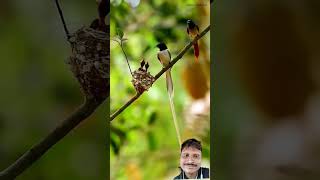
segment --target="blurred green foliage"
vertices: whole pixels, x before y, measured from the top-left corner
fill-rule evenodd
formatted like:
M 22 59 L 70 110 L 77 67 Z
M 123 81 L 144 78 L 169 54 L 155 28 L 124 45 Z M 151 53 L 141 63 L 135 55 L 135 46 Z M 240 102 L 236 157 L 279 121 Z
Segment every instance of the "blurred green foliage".
M 170 179 L 178 174 L 178 170 L 180 153 L 180 149 L 173 123 L 166 86 L 164 75 L 155 82 L 151 88 L 123 112 L 112 121 L 111 125 L 110 162 L 111 179 Z M 173 1 L 159 0 L 141 1 L 137 7 L 133 8 L 125 1 L 117 0 L 111 1 L 110 30 L 110 34 L 111 38 L 115 38 L 120 33 L 119 29 L 124 33 L 123 37 L 128 39 L 123 46 L 126 52 L 132 70 L 137 70 L 140 66 L 140 62 L 143 58 L 151 64 L 149 70 L 152 75 L 157 74 L 162 68 L 157 58 L 157 54 L 158 50 L 155 46 L 160 42 L 165 42 L 170 50 L 173 59 L 179 52 L 190 40 L 186 31 L 186 23 L 187 19 L 192 19 L 200 23 L 201 18 L 204 18 L 204 23 L 199 25 L 203 30 L 209 23 L 200 12 L 200 8 L 195 4 L 199 1 L 193 0 L 179 0 Z M 111 80 L 110 92 L 111 102 L 111 113 L 114 112 L 128 101 L 135 94 L 135 90 L 131 82 L 131 76 L 124 56 L 118 43 L 111 40 Z M 181 133 L 185 131 L 184 111 L 187 105 L 191 100 L 183 85 L 181 75 L 184 65 L 194 61 L 193 50 L 190 50 L 172 69 L 172 73 L 175 91 L 174 102 Z M 204 164 L 208 167 L 209 155 L 209 144 L 210 138 L 208 133 L 205 138 L 201 139 L 204 146 L 203 159 Z M 208 36 L 204 38 L 206 42 L 210 41 Z M 182 134 L 183 141 L 187 137 Z
M 31 1 L 1 0 L 0 5 L 0 82 L 1 86 L 0 101 L 0 169 L 2 170 L 14 161 L 34 144 L 38 142 L 43 138 L 57 125 L 80 105 L 83 99 L 77 82 L 65 61 L 72 52 L 66 38 L 54 1 L 47 1 L 37 0 Z M 75 179 L 79 180 L 94 179 L 103 179 L 107 176 L 106 163 L 108 154 L 105 147 L 106 141 L 106 129 L 105 124 L 109 109 L 109 103 L 105 102 L 95 113 L 50 150 L 30 168 L 16 179 L 21 180 L 64 180 Z M 70 32 L 73 32 L 84 25 L 88 25 L 97 16 L 96 5 L 95 1 L 77 0 L 79 1 L 60 1 Z

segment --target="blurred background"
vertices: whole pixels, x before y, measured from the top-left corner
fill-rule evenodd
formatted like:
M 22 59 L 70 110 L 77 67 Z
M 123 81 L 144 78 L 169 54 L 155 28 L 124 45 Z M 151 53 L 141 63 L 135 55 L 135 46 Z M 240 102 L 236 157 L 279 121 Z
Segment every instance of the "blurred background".
M 231 0 L 216 2 L 213 6 L 213 22 L 215 26 L 213 51 L 215 62 L 214 74 L 216 81 L 214 94 L 216 107 L 215 114 L 217 120 L 214 134 L 216 155 L 213 163 L 217 179 L 221 180 L 234 179 L 256 180 L 319 179 L 320 137 L 319 109 L 320 105 L 319 90 L 320 75 L 319 62 L 319 9 L 320 5 L 319 1 L 309 0 L 304 1 L 292 0 L 248 0 L 240 1 Z
M 180 149 L 175 130 L 169 104 L 169 100 L 166 88 L 165 76 L 163 74 L 153 85 L 149 90 L 110 123 L 111 134 L 110 139 L 110 173 L 111 179 L 131 179 L 135 180 L 146 179 L 173 179 L 179 172 L 179 165 Z M 126 1 L 118 0 L 111 0 L 110 27 L 110 38 L 116 38 L 117 27 L 124 32 L 124 38 L 128 39 L 124 44 L 124 49 L 128 57 L 132 70 L 138 69 L 143 58 L 150 63 L 149 71 L 154 76 L 163 68 L 157 58 L 157 42 L 165 42 L 173 59 L 190 40 L 186 31 L 186 19 L 192 19 L 199 27 L 202 32 L 210 23 L 210 1 L 190 0 L 155 0 L 143 1 L 131 0 Z M 210 153 L 210 53 L 210 31 L 199 41 L 200 52 L 199 63 L 195 63 L 195 59 L 192 48 L 172 67 L 172 74 L 175 91 L 174 102 L 181 135 L 183 141 L 189 138 L 196 138 L 202 141 L 203 149 L 203 166 L 209 167 Z M 110 40 L 111 54 L 111 98 L 110 111 L 113 113 L 135 95 L 135 90 L 131 82 L 131 75 L 124 56 L 118 43 Z
M 38 142 L 81 104 L 83 100 L 78 84 L 65 62 L 71 53 L 71 49 L 66 39 L 62 25 L 54 1 L 32 0 L 23 1 L 13 0 L 0 0 L 0 84 L 1 89 L 0 100 L 0 170 L 4 169 L 33 145 Z M 17 180 L 52 180 L 75 179 L 79 180 L 96 179 L 104 179 L 107 175 L 107 160 L 109 156 L 106 140 L 106 117 L 109 112 L 109 103 L 105 102 L 91 117 L 81 124 L 60 142 L 52 148 L 38 161 L 21 175 Z M 88 26 L 97 15 L 97 6 L 94 0 L 73 0 L 60 2 L 68 25 L 69 31 L 73 32 L 84 25 Z

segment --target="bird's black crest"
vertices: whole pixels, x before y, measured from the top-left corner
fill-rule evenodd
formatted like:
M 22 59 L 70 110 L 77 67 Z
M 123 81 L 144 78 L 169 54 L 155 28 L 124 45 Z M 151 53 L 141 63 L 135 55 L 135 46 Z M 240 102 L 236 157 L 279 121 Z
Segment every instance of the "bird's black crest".
M 161 50 L 160 51 L 168 49 L 167 48 L 167 47 L 165 43 L 162 42 L 160 43 L 155 47 L 157 47 Z
M 194 28 L 196 25 L 192 20 L 188 19 L 187 21 L 187 25 L 191 28 Z

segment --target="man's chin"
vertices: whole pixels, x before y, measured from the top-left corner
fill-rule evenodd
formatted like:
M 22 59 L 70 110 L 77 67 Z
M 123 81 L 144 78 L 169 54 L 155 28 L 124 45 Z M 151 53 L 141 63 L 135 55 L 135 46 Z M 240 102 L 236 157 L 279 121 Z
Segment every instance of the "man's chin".
M 184 171 L 188 173 L 193 173 L 198 171 L 199 167 L 195 166 L 184 166 Z

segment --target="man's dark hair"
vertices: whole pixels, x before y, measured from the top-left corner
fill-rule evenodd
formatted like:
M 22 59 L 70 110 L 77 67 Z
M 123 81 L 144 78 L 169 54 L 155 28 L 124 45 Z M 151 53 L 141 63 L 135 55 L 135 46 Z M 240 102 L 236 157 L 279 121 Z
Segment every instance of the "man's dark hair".
M 183 149 L 189 147 L 193 147 L 201 151 L 202 151 L 202 147 L 201 142 L 193 138 L 192 139 L 188 139 L 183 142 L 181 146 L 181 153 Z

